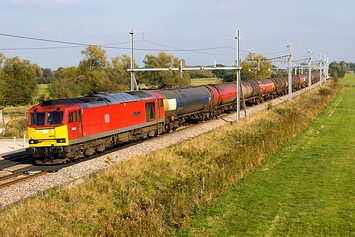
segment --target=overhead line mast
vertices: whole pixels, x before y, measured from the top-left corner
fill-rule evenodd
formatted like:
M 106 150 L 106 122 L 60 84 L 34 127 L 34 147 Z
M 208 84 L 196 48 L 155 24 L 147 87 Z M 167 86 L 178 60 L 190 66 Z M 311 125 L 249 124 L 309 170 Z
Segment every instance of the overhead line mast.
M 131 29 L 129 33 L 130 35 L 131 54 L 131 91 L 136 91 L 140 90 L 138 88 L 137 83 L 134 76 L 134 71 L 132 70 L 134 67 L 133 50 L 133 34 L 136 33 L 142 33 L 143 35 L 143 40 L 144 38 L 144 32 L 135 32 Z

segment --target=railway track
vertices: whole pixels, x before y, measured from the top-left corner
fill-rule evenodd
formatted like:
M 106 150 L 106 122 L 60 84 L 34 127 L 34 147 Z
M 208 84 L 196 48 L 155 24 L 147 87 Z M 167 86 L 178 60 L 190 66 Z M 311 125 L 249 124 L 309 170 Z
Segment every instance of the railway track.
M 0 189 L 11 185 L 25 181 L 31 179 L 50 173 L 59 171 L 60 169 L 86 161 L 97 158 L 103 155 L 109 154 L 128 147 L 136 145 L 141 142 L 133 142 L 131 143 L 122 145 L 118 147 L 107 150 L 99 154 L 93 155 L 85 159 L 79 159 L 72 163 L 64 164 L 58 164 L 50 165 L 52 164 L 40 165 L 35 165 L 35 164 L 28 154 L 18 153 L 12 153 L 6 156 L 4 160 L 0 160 L 0 176 L 1 174 L 1 172 L 12 173 L 0 177 Z M 18 168 L 17 167 L 22 165 L 26 165 L 26 167 L 22 167 Z
M 47 171 L 43 171 L 35 172 L 27 171 L 29 172 L 17 172 L 10 175 L 0 177 L 0 188 L 2 188 L 18 183 L 31 179 L 37 177 L 47 174 Z M 14 179 L 18 177 L 19 176 L 24 176 L 17 179 Z M 3 182 L 4 181 L 6 182 Z

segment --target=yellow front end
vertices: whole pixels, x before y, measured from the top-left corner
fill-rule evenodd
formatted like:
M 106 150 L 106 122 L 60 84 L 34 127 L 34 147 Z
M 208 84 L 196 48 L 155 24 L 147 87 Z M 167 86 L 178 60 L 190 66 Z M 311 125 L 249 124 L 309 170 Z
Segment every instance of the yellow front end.
M 28 127 L 29 146 L 38 148 L 41 147 L 67 146 L 69 145 L 68 133 L 68 129 L 67 125 L 62 125 L 64 126 L 48 127 L 39 127 L 41 128 Z

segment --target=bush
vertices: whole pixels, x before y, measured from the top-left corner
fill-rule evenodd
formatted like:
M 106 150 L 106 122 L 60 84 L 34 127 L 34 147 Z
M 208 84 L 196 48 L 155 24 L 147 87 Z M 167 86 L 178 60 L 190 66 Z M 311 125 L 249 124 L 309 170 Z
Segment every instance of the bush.
M 25 134 L 27 137 L 27 123 L 28 119 L 26 118 L 23 118 L 19 119 L 15 119 L 10 121 L 3 126 L 3 127 L 5 130 L 5 132 L 4 133 L 0 135 L 0 137 L 5 138 L 11 138 L 15 137 L 20 138 L 24 136 Z
M 318 90 L 319 95 L 324 96 L 324 95 L 328 95 L 332 92 L 327 88 L 324 88 L 323 87 L 319 88 L 319 92 Z

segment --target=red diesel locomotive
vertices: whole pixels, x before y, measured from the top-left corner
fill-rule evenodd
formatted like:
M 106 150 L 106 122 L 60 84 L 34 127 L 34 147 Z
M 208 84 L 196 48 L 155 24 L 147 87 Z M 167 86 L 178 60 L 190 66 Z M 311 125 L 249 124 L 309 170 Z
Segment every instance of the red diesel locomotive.
M 144 138 L 162 133 L 164 121 L 164 114 L 163 99 L 159 94 L 142 91 L 137 92 L 117 93 L 102 95 L 101 94 L 79 98 L 51 100 L 42 102 L 38 105 L 31 108 L 29 112 L 29 122 L 28 126 L 29 146 L 26 150 L 34 159 L 48 163 L 56 160 L 58 162 L 69 161 L 86 156 L 92 155 L 96 152 L 101 152 L 107 148 L 122 143 L 140 138 Z

